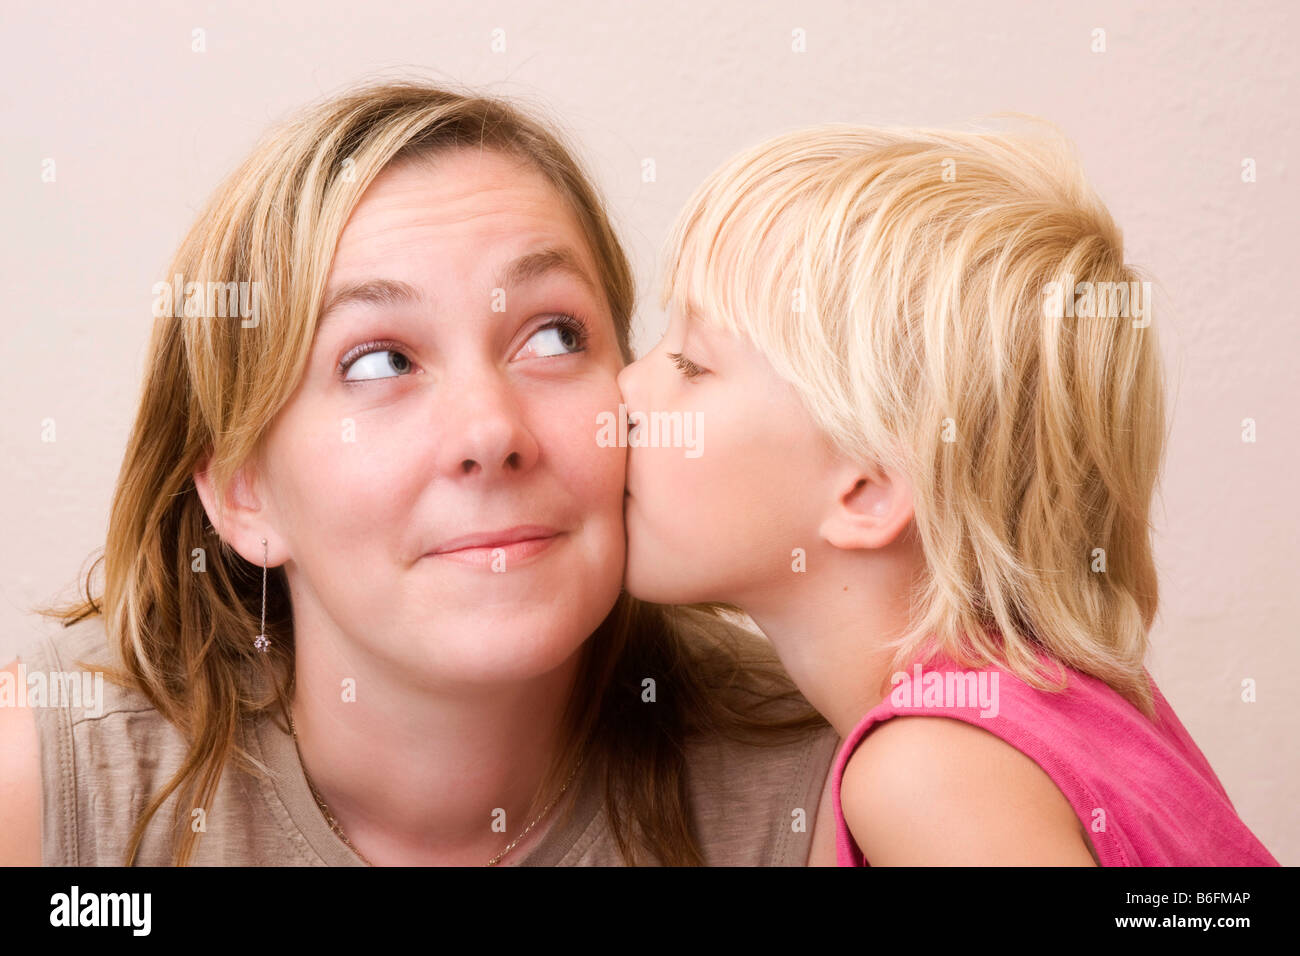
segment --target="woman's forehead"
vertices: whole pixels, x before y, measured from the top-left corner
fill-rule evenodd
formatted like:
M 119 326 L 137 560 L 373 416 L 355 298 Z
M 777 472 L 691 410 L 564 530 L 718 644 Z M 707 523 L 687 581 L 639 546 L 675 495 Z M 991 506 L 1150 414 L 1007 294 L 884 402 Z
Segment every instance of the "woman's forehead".
M 485 253 L 484 244 L 499 250 L 500 258 L 513 258 L 520 253 L 516 239 L 534 237 L 527 245 L 565 250 L 588 273 L 595 272 L 595 262 L 578 220 L 563 198 L 541 173 L 515 159 L 490 152 L 480 154 L 461 149 L 430 163 L 405 161 L 385 169 L 369 186 L 351 215 L 335 249 L 334 266 L 378 260 L 408 251 L 403 245 L 437 243 L 447 252 L 467 252 L 466 246 L 473 245 L 477 254 Z
M 490 287 L 508 292 L 531 283 L 562 275 L 576 281 L 593 297 L 599 298 L 601 294 L 597 279 L 584 264 L 577 251 L 569 246 L 557 245 L 538 245 L 505 262 L 496 272 Z M 350 281 L 341 278 L 331 282 L 326 294 L 317 328 L 322 328 L 330 314 L 354 303 L 387 306 L 415 305 L 428 306 L 423 291 L 418 287 L 397 279 L 373 278 Z

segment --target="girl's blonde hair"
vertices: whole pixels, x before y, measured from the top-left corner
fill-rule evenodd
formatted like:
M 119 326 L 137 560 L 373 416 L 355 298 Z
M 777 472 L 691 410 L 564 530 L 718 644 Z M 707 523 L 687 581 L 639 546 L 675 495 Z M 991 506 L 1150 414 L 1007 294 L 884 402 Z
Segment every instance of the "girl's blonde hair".
M 126 865 L 134 863 L 149 821 L 176 791 L 172 830 L 175 863 L 190 863 L 200 835 L 191 830 L 189 808 L 210 806 L 228 759 L 252 773 L 266 770 L 237 743 L 240 725 L 265 711 L 279 710 L 283 725 L 292 693 L 294 646 L 290 596 L 282 567 L 269 570 L 266 602 L 269 653 L 252 650 L 260 622 L 262 571 L 214 536 L 192 478 L 207 457 L 219 501 L 241 466 L 256 454 L 271 422 L 295 391 L 307 363 L 336 242 L 364 190 L 389 163 L 458 148 L 499 150 L 542 172 L 576 216 L 595 258 L 625 362 L 635 294 L 634 276 L 595 188 L 563 139 L 546 124 L 501 100 L 414 81 L 372 84 L 324 102 L 271 133 L 217 191 L 198 217 L 165 274 L 199 284 L 250 282 L 261 294 L 257 319 L 157 318 L 149 345 L 146 378 L 115 491 L 104 552 L 86 573 L 83 600 L 38 610 L 69 625 L 98 614 L 126 668 L 108 677 L 139 692 L 185 735 L 190 750 L 183 765 L 146 806 L 134 827 Z M 683 743 L 701 729 L 760 744 L 776 744 L 826 724 L 797 693 L 764 641 L 728 625 L 709 608 L 665 608 L 634 601 L 624 593 L 587 644 L 563 728 L 567 744 L 539 788 L 529 818 L 582 758 L 605 785 L 605 806 L 616 843 L 628 863 L 651 856 L 668 865 L 703 862 L 691 817 Z M 640 704 L 641 681 L 655 674 L 671 688 L 652 709 Z M 102 560 L 106 573 L 101 595 L 93 594 L 92 576 Z M 205 573 L 194 573 L 196 548 L 207 552 Z
M 1150 716 L 1153 697 L 1143 663 L 1158 596 L 1148 517 L 1165 443 L 1164 385 L 1157 342 L 1150 324 L 1150 288 L 1124 260 L 1121 232 L 1085 179 L 1073 148 L 1054 126 L 1000 133 L 828 125 L 778 136 L 731 159 L 697 190 L 680 216 L 668 244 L 663 306 L 747 337 L 796 389 L 831 447 L 851 460 L 901 470 L 914 488 L 915 523 L 928 566 L 924 587 L 914 596 L 913 627 L 893 643 L 895 672 L 940 650 L 966 666 L 999 663 L 1042 690 L 1064 686 L 1044 673 L 1038 654 L 1099 678 Z

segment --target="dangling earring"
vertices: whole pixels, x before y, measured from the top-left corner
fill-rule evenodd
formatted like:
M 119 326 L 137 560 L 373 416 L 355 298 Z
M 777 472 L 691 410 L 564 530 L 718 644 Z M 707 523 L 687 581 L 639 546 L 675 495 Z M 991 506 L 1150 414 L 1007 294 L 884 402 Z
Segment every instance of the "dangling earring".
M 266 653 L 270 643 L 265 632 L 266 585 L 267 577 L 267 539 L 263 538 L 261 542 L 264 548 L 261 618 L 261 625 L 259 634 L 255 637 L 254 646 L 258 652 Z

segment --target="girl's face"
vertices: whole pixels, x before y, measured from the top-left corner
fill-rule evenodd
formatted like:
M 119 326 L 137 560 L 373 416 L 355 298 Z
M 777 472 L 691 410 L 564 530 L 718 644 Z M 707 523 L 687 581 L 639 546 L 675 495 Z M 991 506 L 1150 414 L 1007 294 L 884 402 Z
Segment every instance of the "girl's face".
M 725 602 L 749 609 L 759 599 L 796 584 L 796 549 L 815 550 L 820 505 L 834 461 L 794 390 L 748 341 L 698 322 L 690 322 L 674 310 L 664 337 L 652 351 L 624 369 L 618 378 L 631 423 L 638 412 L 649 413 L 629 435 L 628 488 L 625 509 L 628 539 L 627 591 L 638 598 L 659 603 Z M 649 427 L 655 412 L 666 422 L 675 414 L 694 417 L 698 446 L 689 457 L 681 447 L 664 447 L 664 428 L 659 428 L 659 448 Z
M 357 645 L 411 682 L 451 685 L 525 678 L 552 670 L 571 657 L 609 612 L 619 593 L 626 548 L 622 516 L 625 451 L 596 443 L 597 415 L 618 405 L 617 375 L 622 364 L 597 265 L 574 214 L 539 172 L 491 151 L 461 150 L 389 167 L 369 186 L 338 241 L 305 377 L 267 436 L 259 490 L 286 567 L 297 625 L 326 635 L 344 650 Z

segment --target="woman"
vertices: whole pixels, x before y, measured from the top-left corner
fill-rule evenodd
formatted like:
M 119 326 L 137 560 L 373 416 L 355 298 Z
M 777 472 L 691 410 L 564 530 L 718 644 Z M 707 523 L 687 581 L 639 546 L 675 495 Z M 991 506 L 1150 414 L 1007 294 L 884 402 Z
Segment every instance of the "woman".
M 0 802 L 0 862 L 290 864 L 796 863 L 830 861 L 830 815 L 817 812 L 837 737 L 797 694 L 766 647 L 705 608 L 672 610 L 635 602 L 622 593 L 624 450 L 596 442 L 598 413 L 616 408 L 634 293 L 632 273 L 593 188 L 556 136 L 504 103 L 415 84 L 382 84 L 318 106 L 267 139 L 220 190 L 193 227 L 156 292 L 160 300 L 143 397 L 112 504 L 102 596 L 48 612 L 70 627 L 25 649 L 10 673 L 56 673 L 77 660 L 109 672 L 110 685 L 98 705 L 0 709 L 0 775 L 14 784 Z M 232 289 L 245 290 L 237 318 L 218 306 Z

